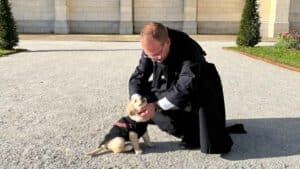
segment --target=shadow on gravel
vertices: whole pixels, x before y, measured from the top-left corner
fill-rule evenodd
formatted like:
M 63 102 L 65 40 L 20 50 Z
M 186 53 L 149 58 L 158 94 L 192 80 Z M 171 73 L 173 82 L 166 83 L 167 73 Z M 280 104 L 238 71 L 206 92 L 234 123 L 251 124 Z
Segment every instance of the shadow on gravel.
M 154 153 L 161 153 L 172 152 L 180 150 L 182 150 L 182 149 L 179 145 L 180 142 L 176 141 L 169 141 L 165 142 L 153 142 L 154 147 L 147 147 L 143 144 L 141 145 L 143 150 L 144 150 L 143 154 Z
M 234 144 L 230 153 L 222 155 L 223 158 L 230 160 L 241 160 L 252 159 L 265 158 L 280 157 L 296 155 L 300 155 L 300 118 L 268 118 L 264 119 L 250 119 L 232 120 L 228 120 L 227 123 L 228 125 L 236 123 L 243 123 L 248 134 L 233 134 L 231 135 L 234 141 Z

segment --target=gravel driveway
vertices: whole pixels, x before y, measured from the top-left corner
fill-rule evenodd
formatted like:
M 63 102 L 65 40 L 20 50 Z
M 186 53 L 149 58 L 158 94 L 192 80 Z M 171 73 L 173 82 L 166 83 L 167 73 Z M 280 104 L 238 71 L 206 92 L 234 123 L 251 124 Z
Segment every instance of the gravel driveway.
M 198 168 L 251 168 L 255 169 L 264 168 L 298 168 L 300 163 L 300 74 L 284 69 L 231 52 L 222 50 L 222 46 L 234 45 L 233 42 L 200 42 L 208 54 L 207 59 L 216 64 L 223 81 L 226 105 L 228 124 L 239 122 L 244 124 L 248 133 L 244 135 L 232 135 L 235 143 L 230 153 L 225 155 L 206 155 L 197 150 L 181 150 L 178 145 L 179 140 L 162 132 L 155 126 L 149 126 L 149 133 L 155 145 L 152 149 L 142 145 L 145 153 L 141 156 L 137 156 L 133 153 L 123 154 L 108 154 L 90 159 L 84 157 L 84 153 L 93 149 L 115 121 L 123 114 L 128 96 L 127 86 L 129 77 L 138 61 L 141 50 L 138 42 L 94 42 L 72 41 L 33 41 L 28 40 L 20 42 L 20 47 L 28 49 L 29 51 L 0 58 L 0 168 L 133 168 L 167 168 L 189 169 Z

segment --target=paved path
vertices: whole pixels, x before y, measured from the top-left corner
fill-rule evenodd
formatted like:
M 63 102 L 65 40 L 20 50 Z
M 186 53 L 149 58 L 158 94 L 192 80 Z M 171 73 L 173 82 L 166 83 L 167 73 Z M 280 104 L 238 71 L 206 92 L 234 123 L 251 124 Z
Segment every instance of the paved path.
M 207 59 L 215 63 L 222 77 L 226 102 L 228 124 L 239 122 L 244 123 L 249 134 L 243 135 L 232 135 L 235 143 L 230 153 L 225 155 L 206 155 L 198 151 L 179 150 L 177 139 L 162 132 L 155 126 L 149 127 L 150 136 L 155 144 L 155 148 L 144 148 L 145 154 L 137 156 L 132 153 L 128 154 L 109 154 L 90 159 L 83 158 L 84 153 L 94 148 L 110 127 L 123 113 L 127 98 L 127 79 L 137 63 L 141 49 L 137 42 L 111 42 L 53 41 L 36 41 L 24 40 L 20 42 L 20 47 L 29 49 L 29 51 L 0 58 L 0 168 L 151 168 L 155 169 L 162 168 L 249 168 L 298 168 L 300 164 L 300 74 L 284 69 L 231 52 L 222 50 L 222 46 L 234 45 L 234 42 L 200 42 L 208 54 Z

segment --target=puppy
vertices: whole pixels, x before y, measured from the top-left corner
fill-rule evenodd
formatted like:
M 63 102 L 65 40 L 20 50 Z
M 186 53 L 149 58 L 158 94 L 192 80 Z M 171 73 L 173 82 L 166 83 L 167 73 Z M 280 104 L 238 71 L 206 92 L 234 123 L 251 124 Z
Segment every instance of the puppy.
M 146 98 L 134 98 L 130 100 L 127 106 L 127 116 L 123 117 L 117 122 L 114 125 L 104 139 L 99 145 L 98 148 L 86 154 L 86 156 L 93 156 L 108 152 L 118 153 L 130 151 L 134 148 L 135 154 L 142 154 L 142 151 L 139 145 L 139 138 L 142 137 L 144 141 L 147 146 L 151 147 L 152 145 L 150 141 L 150 138 L 147 132 L 147 126 L 148 124 L 147 119 L 144 119 L 138 114 L 141 108 L 147 104 Z M 126 141 L 130 141 L 132 144 L 126 144 Z

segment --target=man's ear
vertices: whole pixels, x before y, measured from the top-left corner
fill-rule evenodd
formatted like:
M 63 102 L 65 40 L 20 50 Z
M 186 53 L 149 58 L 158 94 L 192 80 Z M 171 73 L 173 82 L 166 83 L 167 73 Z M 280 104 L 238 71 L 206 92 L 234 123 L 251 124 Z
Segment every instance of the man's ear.
M 169 37 L 167 38 L 165 43 L 168 45 L 172 44 L 171 43 L 171 39 Z

